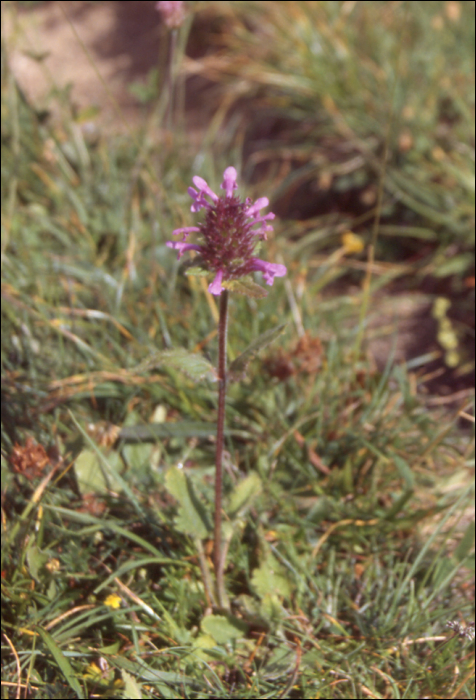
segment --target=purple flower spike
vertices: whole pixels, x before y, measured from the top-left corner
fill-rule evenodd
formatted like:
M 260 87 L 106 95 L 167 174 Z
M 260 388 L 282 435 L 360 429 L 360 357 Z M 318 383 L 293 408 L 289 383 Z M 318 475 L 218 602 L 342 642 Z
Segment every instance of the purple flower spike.
M 216 275 L 208 287 L 211 294 L 220 295 L 224 288 L 224 282 L 239 279 L 255 271 L 262 272 L 266 284 L 272 285 L 275 277 L 280 277 L 286 274 L 286 266 L 278 264 L 269 263 L 254 257 L 253 253 L 260 238 L 266 240 L 266 234 L 274 229 L 267 223 L 276 216 L 271 212 L 261 215 L 260 211 L 270 203 L 267 197 L 258 198 L 253 204 L 249 198 L 243 201 L 233 192 L 237 187 L 237 173 L 235 167 L 231 166 L 224 171 L 221 189 L 225 190 L 225 194 L 219 197 L 213 192 L 205 180 L 199 176 L 193 176 L 193 183 L 197 189 L 189 187 L 188 192 L 193 201 L 191 209 L 195 213 L 205 208 L 205 220 L 196 227 L 185 227 L 173 230 L 173 234 L 183 234 L 182 242 L 168 242 L 167 246 L 178 251 L 179 259 L 187 250 L 194 250 L 200 253 L 199 267 Z M 199 233 L 202 240 L 200 245 L 186 243 L 187 236 L 194 232 Z

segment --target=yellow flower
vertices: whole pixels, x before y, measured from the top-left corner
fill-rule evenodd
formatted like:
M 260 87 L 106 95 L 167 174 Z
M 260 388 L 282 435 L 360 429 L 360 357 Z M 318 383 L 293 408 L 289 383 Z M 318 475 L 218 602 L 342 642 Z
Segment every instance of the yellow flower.
M 111 594 L 105 599 L 104 603 L 105 605 L 114 609 L 118 609 L 119 608 L 121 604 L 121 597 L 115 594 Z
M 351 231 L 346 231 L 342 236 L 342 244 L 345 249 L 345 254 L 360 253 L 364 248 L 364 243 L 361 237 L 355 234 Z

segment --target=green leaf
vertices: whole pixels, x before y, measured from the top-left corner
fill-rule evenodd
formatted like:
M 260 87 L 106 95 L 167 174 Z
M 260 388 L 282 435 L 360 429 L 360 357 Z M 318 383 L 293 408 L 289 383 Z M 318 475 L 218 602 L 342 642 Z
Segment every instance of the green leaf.
M 118 436 L 120 440 L 127 442 L 154 442 L 158 440 L 173 437 L 185 438 L 194 437 L 206 438 L 216 434 L 216 424 L 196 421 L 179 421 L 177 422 L 157 423 L 145 425 L 128 426 L 121 429 Z M 249 432 L 245 431 L 229 429 L 225 429 L 225 435 L 230 436 L 239 437 L 246 440 L 251 440 L 252 436 Z
M 470 553 L 474 546 L 475 536 L 475 524 L 472 520 L 468 525 L 464 534 L 461 540 L 455 550 L 454 555 L 459 562 L 463 562 Z
M 193 639 L 193 645 L 194 655 L 209 662 L 210 658 L 215 659 L 217 655 L 216 653 L 217 649 L 217 642 L 211 635 L 201 633 Z
M 122 490 L 120 481 L 115 478 L 113 469 L 106 471 L 105 465 L 101 463 L 97 454 L 93 450 L 85 449 L 78 455 L 75 461 L 74 468 L 77 481 L 81 494 L 90 493 L 106 493 L 111 490 L 118 491 Z M 107 462 L 117 469 L 122 469 L 123 466 L 119 454 L 115 452 L 110 452 L 107 458 Z
M 231 616 L 211 615 L 206 617 L 202 620 L 201 627 L 202 631 L 209 635 L 219 644 L 224 645 L 242 637 L 246 634 L 248 627 L 245 623 L 238 619 Z
M 264 288 L 257 284 L 249 277 L 244 277 L 237 280 L 226 280 L 222 282 L 222 286 L 231 292 L 245 295 L 252 298 L 261 299 L 267 297 L 268 293 Z M 197 261 L 202 258 L 195 258 L 193 266 L 185 270 L 185 275 L 198 276 L 210 276 L 210 271 L 203 267 L 197 266 Z
M 402 494 L 397 499 L 385 515 L 385 520 L 393 520 L 403 509 L 408 500 L 412 497 L 414 490 L 414 476 L 410 467 L 406 461 L 397 454 L 393 454 L 392 457 L 400 477 L 403 479 L 405 485 Z
M 238 356 L 230 366 L 228 375 L 231 381 L 235 381 L 241 378 L 246 370 L 247 366 L 253 357 L 262 349 L 272 342 L 282 333 L 286 326 L 286 324 L 281 324 L 275 328 L 265 332 L 256 339 L 243 353 Z
M 281 624 L 285 616 L 285 612 L 278 596 L 279 595 L 267 593 L 264 596 L 259 607 L 259 614 L 274 630 Z
M 111 531 L 124 538 L 133 542 L 152 554 L 153 556 L 163 560 L 164 563 L 168 563 L 184 567 L 185 563 L 180 560 L 168 559 L 164 557 L 163 553 L 143 538 L 126 528 L 121 527 L 116 521 L 99 518 L 93 516 L 88 513 L 83 513 L 63 507 L 48 504 L 44 504 L 45 508 L 58 513 L 70 520 L 89 526 L 96 526 L 98 530 L 106 530 Z M 102 584 L 95 589 L 95 593 L 102 588 Z
M 286 677 L 296 665 L 296 653 L 292 648 L 290 649 L 286 644 L 273 649 L 266 658 L 266 661 L 260 670 L 262 677 L 268 680 Z
M 82 688 L 70 663 L 52 637 L 48 632 L 39 626 L 35 626 L 35 629 L 41 637 L 51 653 L 69 685 L 81 700 L 85 697 Z
M 29 572 L 34 579 L 40 584 L 40 579 L 39 572 L 49 560 L 49 555 L 41 551 L 38 546 L 34 545 L 29 546 L 26 553 L 26 557 L 28 565 Z
M 124 446 L 123 455 L 125 461 L 130 469 L 135 470 L 139 470 L 145 465 L 150 465 L 151 457 L 153 446 L 149 444 L 138 443 L 140 444 L 131 444 Z
M 184 684 L 191 684 L 193 681 L 182 673 L 171 672 L 167 671 L 160 671 L 153 668 L 149 668 L 143 660 L 131 661 L 122 655 L 106 656 L 107 661 L 110 665 L 121 670 L 124 669 L 138 678 L 146 682 L 159 684 L 162 681 L 169 684 L 176 684 L 179 688 Z M 164 697 L 170 697 L 168 694 Z
M 187 275 L 194 276 L 207 276 L 211 273 L 207 270 L 200 267 L 194 266 L 185 270 L 185 274 Z
M 201 354 L 189 352 L 183 348 L 177 348 L 156 353 L 136 367 L 134 371 L 138 373 L 148 372 L 159 367 L 167 367 L 176 370 L 183 371 L 192 381 L 197 382 L 208 379 L 216 382 L 217 378 L 216 371 L 212 364 L 205 359 Z
M 179 503 L 179 510 L 176 519 L 176 526 L 179 531 L 189 535 L 203 539 L 207 537 L 212 530 L 208 515 L 204 506 L 198 497 L 193 487 L 191 480 L 185 475 L 183 471 L 175 467 L 173 467 L 167 471 L 165 478 L 166 487 Z
M 249 508 L 253 499 L 261 492 L 262 484 L 260 477 L 254 472 L 238 484 L 238 485 L 232 492 L 228 509 L 230 517 L 233 518 L 243 514 L 245 510 Z
M 285 576 L 282 567 L 273 555 L 269 554 L 259 568 L 254 570 L 251 581 L 258 595 L 263 598 L 267 595 L 278 595 L 286 598 L 291 595 L 291 584 Z
M 124 688 L 123 697 L 133 700 L 142 700 L 142 694 L 138 685 L 133 677 L 126 671 L 122 668 L 121 673 L 124 684 Z
M 267 291 L 259 285 L 249 278 L 245 277 L 238 280 L 230 280 L 222 282 L 222 286 L 231 292 L 241 294 L 252 298 L 261 299 L 267 297 Z
M 400 476 L 404 481 L 407 490 L 413 491 L 414 487 L 414 476 L 412 471 L 410 467 L 406 461 L 397 454 L 393 454 L 392 457 L 397 469 Z
M 474 261 L 474 253 L 463 253 L 450 258 L 437 267 L 434 271 L 434 275 L 437 277 L 443 277 L 456 274 L 456 275 L 466 273 L 470 268 Z
M 144 512 L 135 495 L 131 490 L 127 481 L 122 478 L 120 472 L 123 468 L 122 461 L 119 452 L 110 452 L 107 460 L 100 448 L 96 445 L 75 417 L 73 413 L 69 410 L 69 415 L 86 442 L 90 447 L 97 457 L 99 466 L 103 475 L 106 486 L 114 490 L 123 490 L 128 496 L 138 512 L 145 516 Z

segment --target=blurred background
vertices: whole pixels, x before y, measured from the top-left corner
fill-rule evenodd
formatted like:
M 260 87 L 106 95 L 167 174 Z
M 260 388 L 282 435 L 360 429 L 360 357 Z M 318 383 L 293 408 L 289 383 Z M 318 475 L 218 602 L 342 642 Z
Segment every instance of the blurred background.
M 385 364 L 392 334 L 381 331 L 391 313 L 398 328 L 396 359 L 428 355 L 428 368 L 436 375 L 426 383 L 433 392 L 449 394 L 472 385 L 474 339 L 474 2 L 342 2 L 336 3 L 190 2 L 173 68 L 177 76 L 175 133 L 187 134 L 189 164 L 202 151 L 221 159 L 228 153 L 237 153 L 248 184 L 264 182 L 275 212 L 282 222 L 278 238 L 290 242 L 295 268 L 311 280 L 321 279 L 320 292 L 326 296 L 350 295 L 361 286 L 367 269 L 378 278 L 379 293 L 369 309 L 368 326 L 382 328 L 368 340 L 378 366 Z M 70 111 L 74 123 L 89 141 L 139 128 L 142 137 L 170 145 L 170 124 L 164 124 L 170 33 L 153 2 L 4 3 L 4 70 L 10 70 L 27 101 L 46 124 L 57 124 L 61 111 Z M 343 257 L 329 266 L 328 255 L 345 245 L 354 258 Z M 371 267 L 367 267 L 369 245 L 373 247 Z

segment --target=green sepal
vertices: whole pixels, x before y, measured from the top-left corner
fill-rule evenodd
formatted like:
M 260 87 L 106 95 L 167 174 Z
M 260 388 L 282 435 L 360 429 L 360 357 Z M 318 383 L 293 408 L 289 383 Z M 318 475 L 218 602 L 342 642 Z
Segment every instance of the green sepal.
M 194 266 L 185 270 L 185 274 L 189 276 L 205 276 L 209 275 L 209 271 L 203 268 L 195 266 Z
M 244 277 L 236 280 L 226 280 L 222 282 L 222 286 L 230 292 L 241 294 L 249 297 L 259 299 L 267 297 L 267 291 L 257 284 L 249 277 Z

